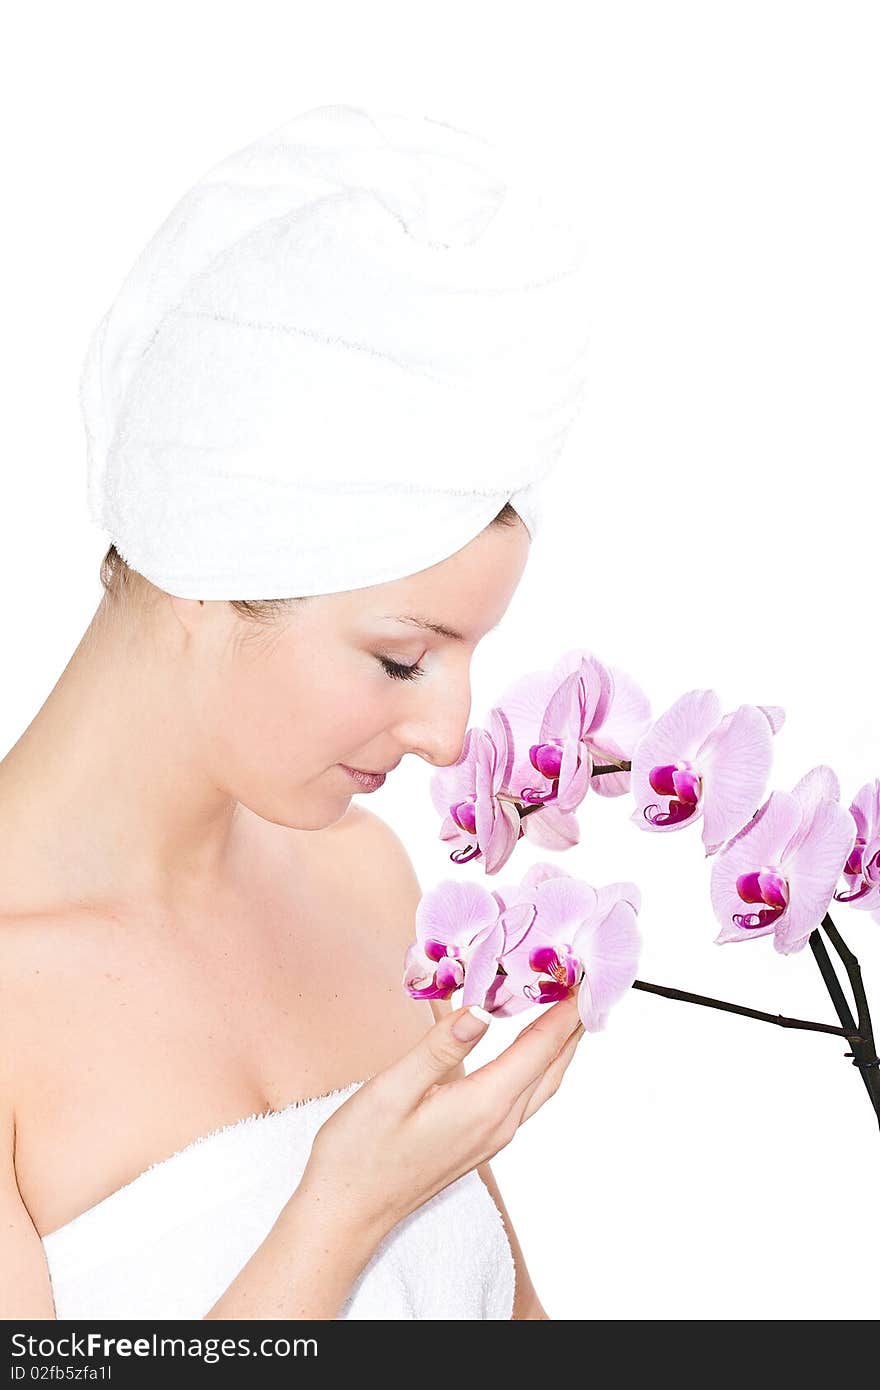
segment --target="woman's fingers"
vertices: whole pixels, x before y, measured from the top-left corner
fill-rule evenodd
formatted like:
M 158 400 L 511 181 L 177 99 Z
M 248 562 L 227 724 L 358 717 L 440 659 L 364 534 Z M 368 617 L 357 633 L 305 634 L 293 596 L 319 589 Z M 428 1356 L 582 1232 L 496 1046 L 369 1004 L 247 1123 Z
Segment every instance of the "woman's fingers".
M 567 1040 L 556 1057 L 541 1077 L 527 1086 L 517 1101 L 520 1125 L 529 1118 L 555 1093 L 585 1031 L 582 1023 L 578 1022 L 577 1027 Z
M 544 1011 L 540 1016 L 520 1032 L 511 1044 L 494 1059 L 467 1076 L 461 1085 L 465 1087 L 478 1112 L 486 1113 L 500 1109 L 505 1114 L 509 1113 L 528 1087 L 539 1082 L 575 1029 L 581 1026 L 577 1006 L 577 995 L 573 993 Z
M 393 1103 L 403 1110 L 410 1110 L 423 1098 L 457 1068 L 485 1034 L 492 1017 L 487 1011 L 470 1006 L 457 1009 L 437 1020 L 414 1046 L 378 1077 L 379 1086 L 388 1093 L 388 1103 Z

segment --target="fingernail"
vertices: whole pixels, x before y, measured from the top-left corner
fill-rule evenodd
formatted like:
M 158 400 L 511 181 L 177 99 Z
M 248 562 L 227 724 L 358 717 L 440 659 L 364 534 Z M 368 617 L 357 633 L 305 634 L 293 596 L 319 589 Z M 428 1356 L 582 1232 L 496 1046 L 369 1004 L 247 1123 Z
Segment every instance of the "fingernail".
M 453 1024 L 452 1033 L 459 1041 L 472 1041 L 483 1033 L 487 1024 L 491 1022 L 491 1014 L 480 1006 L 469 1006 Z

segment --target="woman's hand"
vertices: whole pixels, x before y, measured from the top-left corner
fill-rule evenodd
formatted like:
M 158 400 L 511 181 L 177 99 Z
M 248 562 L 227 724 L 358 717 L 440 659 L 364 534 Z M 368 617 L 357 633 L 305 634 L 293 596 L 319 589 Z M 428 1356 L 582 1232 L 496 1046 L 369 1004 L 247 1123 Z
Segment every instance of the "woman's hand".
M 427 1031 L 423 1039 L 397 1061 L 368 1080 L 328 1118 L 318 1131 L 298 1191 L 318 1198 L 325 1209 L 366 1229 L 379 1238 L 404 1217 L 456 1179 L 491 1158 L 511 1141 L 519 1127 L 555 1093 L 584 1031 L 578 1015 L 576 994 L 547 1008 L 498 1057 L 464 1077 L 448 1079 L 490 1025 L 464 1008 L 446 1015 Z

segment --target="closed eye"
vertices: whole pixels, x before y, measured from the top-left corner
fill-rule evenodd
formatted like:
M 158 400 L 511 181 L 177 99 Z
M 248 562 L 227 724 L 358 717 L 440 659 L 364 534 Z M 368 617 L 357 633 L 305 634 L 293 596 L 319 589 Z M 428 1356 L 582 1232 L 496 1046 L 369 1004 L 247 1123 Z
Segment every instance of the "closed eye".
M 383 657 L 378 657 L 379 661 L 388 676 L 394 679 L 407 680 L 413 680 L 424 673 L 424 668 L 418 663 L 412 666 L 406 666 Z

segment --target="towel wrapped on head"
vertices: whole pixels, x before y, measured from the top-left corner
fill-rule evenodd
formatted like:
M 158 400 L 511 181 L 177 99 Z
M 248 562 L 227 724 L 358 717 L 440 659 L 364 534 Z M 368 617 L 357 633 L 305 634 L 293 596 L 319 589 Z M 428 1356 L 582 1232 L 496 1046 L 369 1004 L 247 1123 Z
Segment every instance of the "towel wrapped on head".
M 336 592 L 401 578 L 435 564 L 469 543 L 509 500 L 534 536 L 540 513 L 538 487 L 559 453 L 583 398 L 587 342 L 585 241 L 555 192 L 490 142 L 434 119 L 332 105 L 305 112 L 216 164 L 181 198 L 136 261 L 90 344 L 79 388 L 87 436 L 90 512 L 131 567 L 173 595 L 209 599 L 272 599 Z

